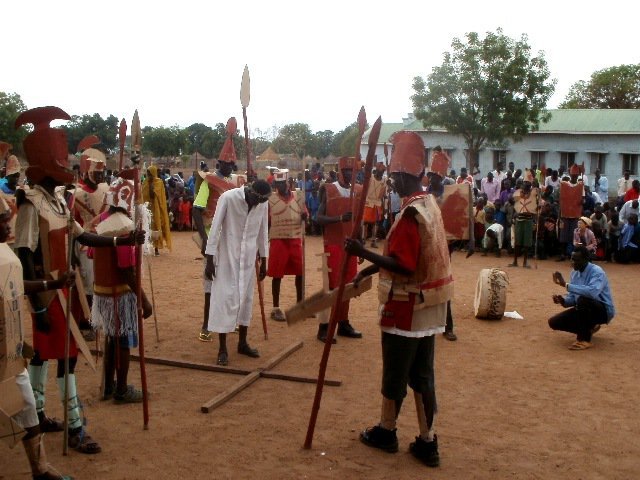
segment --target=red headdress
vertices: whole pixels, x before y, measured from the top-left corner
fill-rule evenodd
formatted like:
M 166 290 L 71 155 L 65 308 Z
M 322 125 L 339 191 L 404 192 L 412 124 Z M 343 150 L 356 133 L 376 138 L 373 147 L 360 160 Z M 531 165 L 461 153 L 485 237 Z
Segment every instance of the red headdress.
M 230 163 L 235 163 L 237 159 L 235 150 L 233 142 L 233 137 L 237 130 L 237 122 L 234 116 L 228 119 L 226 128 L 227 136 L 224 144 L 218 157 L 219 161 Z
M 24 112 L 18 116 L 15 122 L 15 129 L 30 123 L 34 125 L 34 130 L 25 138 L 23 145 L 25 154 L 30 165 L 26 171 L 26 175 L 32 183 L 39 184 L 46 177 L 50 177 L 61 183 L 69 183 L 73 181 L 74 177 L 73 173 L 69 168 L 67 139 L 66 132 L 62 129 L 50 127 L 50 122 L 56 119 L 71 120 L 70 116 L 60 108 L 52 106 L 34 108 Z
M 569 170 L 569 174 L 572 175 L 579 175 L 584 172 L 584 164 L 581 166 L 575 163 L 573 164 L 572 164 Z
M 410 174 L 414 176 L 419 177 L 424 171 L 424 163 L 425 157 L 424 144 L 422 138 L 417 133 L 408 131 L 397 131 L 389 139 L 392 144 L 391 158 L 389 164 L 389 173 L 397 172 Z
M 446 177 L 447 173 L 450 163 L 450 159 L 446 152 L 440 151 L 434 151 L 432 155 L 431 160 L 430 171 L 442 177 Z

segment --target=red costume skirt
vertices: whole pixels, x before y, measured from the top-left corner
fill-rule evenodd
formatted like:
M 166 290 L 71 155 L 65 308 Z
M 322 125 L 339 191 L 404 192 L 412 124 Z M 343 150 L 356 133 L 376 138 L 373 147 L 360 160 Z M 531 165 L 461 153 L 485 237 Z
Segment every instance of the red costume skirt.
M 46 333 L 38 331 L 35 325 L 35 315 L 32 314 L 34 349 L 38 351 L 39 355 L 42 360 L 61 359 L 65 357 L 66 317 L 59 300 L 56 295 L 48 306 L 47 314 L 50 322 L 50 331 Z M 70 335 L 70 342 L 69 357 L 76 357 L 78 353 L 76 344 L 72 335 Z
M 285 275 L 303 275 L 302 242 L 302 238 L 293 238 L 291 239 L 274 239 L 270 240 L 270 244 L 267 275 L 273 278 L 281 278 Z
M 340 283 L 340 279 L 342 258 L 346 255 L 341 245 L 324 245 L 324 251 L 329 254 L 327 261 L 328 268 L 330 269 L 329 274 L 329 288 L 334 289 L 338 287 Z M 345 282 L 351 282 L 357 273 L 357 257 L 351 255 L 347 268 Z
M 382 216 L 382 208 L 377 206 L 371 207 L 365 206 L 363 214 L 363 223 L 375 223 L 380 220 L 381 220 Z

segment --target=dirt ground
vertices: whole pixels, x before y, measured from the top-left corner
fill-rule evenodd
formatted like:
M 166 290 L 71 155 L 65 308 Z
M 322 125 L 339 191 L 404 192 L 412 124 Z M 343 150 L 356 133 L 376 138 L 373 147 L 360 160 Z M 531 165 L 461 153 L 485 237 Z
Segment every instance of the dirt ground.
M 360 430 L 379 422 L 381 362 L 375 288 L 351 303 L 351 322 L 365 334 L 362 340 L 340 338 L 332 348 L 326 379 L 343 381 L 340 387 L 325 386 L 311 450 L 302 449 L 316 386 L 312 384 L 262 378 L 207 415 L 201 412 L 202 405 L 243 379 L 238 375 L 147 364 L 150 397 L 150 429 L 143 430 L 142 405 L 118 405 L 98 399 L 100 378 L 81 360 L 77 372 L 90 434 L 101 443 L 104 452 L 90 457 L 73 451 L 66 458 L 61 455 L 62 434 L 48 434 L 45 439 L 52 465 L 78 479 L 299 479 L 363 478 L 506 479 L 638 479 L 640 418 L 638 414 L 640 343 L 638 267 L 602 263 L 609 276 L 618 313 L 613 322 L 594 336 L 594 349 L 574 352 L 567 349 L 574 337 L 548 329 L 547 318 L 560 308 L 551 302 L 551 295 L 562 291 L 550 278 L 557 268 L 568 278 L 569 264 L 543 261 L 533 270 L 503 268 L 509 275 L 507 311 L 517 310 L 525 320 L 482 321 L 473 317 L 473 297 L 479 269 L 506 266 L 510 259 L 475 255 L 468 260 L 458 251 L 453 256 L 456 291 L 453 307 L 458 342 L 450 342 L 439 336 L 436 343 L 437 391 L 440 411 L 436 421 L 441 460 L 441 468 L 430 470 L 408 454 L 408 445 L 418 433 L 413 397 L 406 399 L 397 425 L 401 452 L 390 454 L 366 447 L 357 440 Z M 151 259 L 160 342 L 156 341 L 152 318 L 145 322 L 146 356 L 214 365 L 218 342 L 204 344 L 196 339 L 202 320 L 201 260 L 189 232 L 174 233 L 174 251 Z M 268 341 L 263 337 L 256 289 L 253 324 L 249 332 L 249 342 L 260 350 L 261 358 L 253 359 L 235 354 L 235 335 L 230 335 L 230 367 L 248 370 L 259 369 L 290 345 L 301 340 L 305 344 L 270 371 L 307 377 L 317 376 L 323 345 L 315 339 L 317 320 L 309 319 L 293 326 L 268 320 Z M 19 445 L 11 451 L 3 445 L 0 449 L 0 479 L 30 479 L 27 459 Z M 307 237 L 307 295 L 320 289 L 319 256 L 322 246 L 320 237 Z M 48 414 L 63 417 L 51 367 L 48 388 Z M 281 306 L 289 307 L 296 297 L 292 278 L 284 279 Z M 272 306 L 270 279 L 265 280 L 265 305 L 268 316 Z M 132 363 L 130 382 L 140 386 L 139 364 Z

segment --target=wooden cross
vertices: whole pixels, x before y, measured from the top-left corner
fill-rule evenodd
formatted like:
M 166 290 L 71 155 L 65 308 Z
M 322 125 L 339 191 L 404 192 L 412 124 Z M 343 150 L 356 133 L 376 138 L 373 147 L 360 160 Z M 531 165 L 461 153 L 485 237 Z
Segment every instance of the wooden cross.
M 188 362 L 157 357 L 145 357 L 146 364 L 154 364 L 206 371 L 211 371 L 240 375 L 246 376 L 236 384 L 202 405 L 201 410 L 204 413 L 209 413 L 260 378 L 265 378 L 306 383 L 317 384 L 317 378 L 283 374 L 279 374 L 267 371 L 273 368 L 283 360 L 302 347 L 304 342 L 298 341 L 285 349 L 267 362 L 266 366 L 258 368 L 254 370 L 250 370 L 193 362 Z M 332 380 L 325 380 L 323 385 L 332 386 L 341 386 L 342 381 Z M 139 361 L 139 356 L 131 354 L 130 359 L 135 361 Z M 101 354 L 101 352 L 92 351 L 95 353 Z

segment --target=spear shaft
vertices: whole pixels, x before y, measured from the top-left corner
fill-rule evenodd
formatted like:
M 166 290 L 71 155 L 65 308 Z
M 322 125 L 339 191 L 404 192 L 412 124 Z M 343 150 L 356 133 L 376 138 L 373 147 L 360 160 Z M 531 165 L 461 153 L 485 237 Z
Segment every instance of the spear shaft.
M 310 449 L 312 444 L 314 431 L 321 400 L 324 382 L 328 360 L 338 318 L 338 314 L 341 310 L 341 306 L 343 299 L 346 281 L 345 280 L 351 255 L 347 253 L 342 257 L 340 282 L 332 310 L 326 339 L 321 360 L 313 405 L 304 446 L 305 449 Z M 359 238 L 366 194 L 369 186 L 377 142 L 380 132 L 382 120 L 379 116 L 371 130 L 368 143 L 369 147 L 366 160 L 365 169 L 365 174 L 361 197 L 356 209 L 351 237 L 353 239 Z

